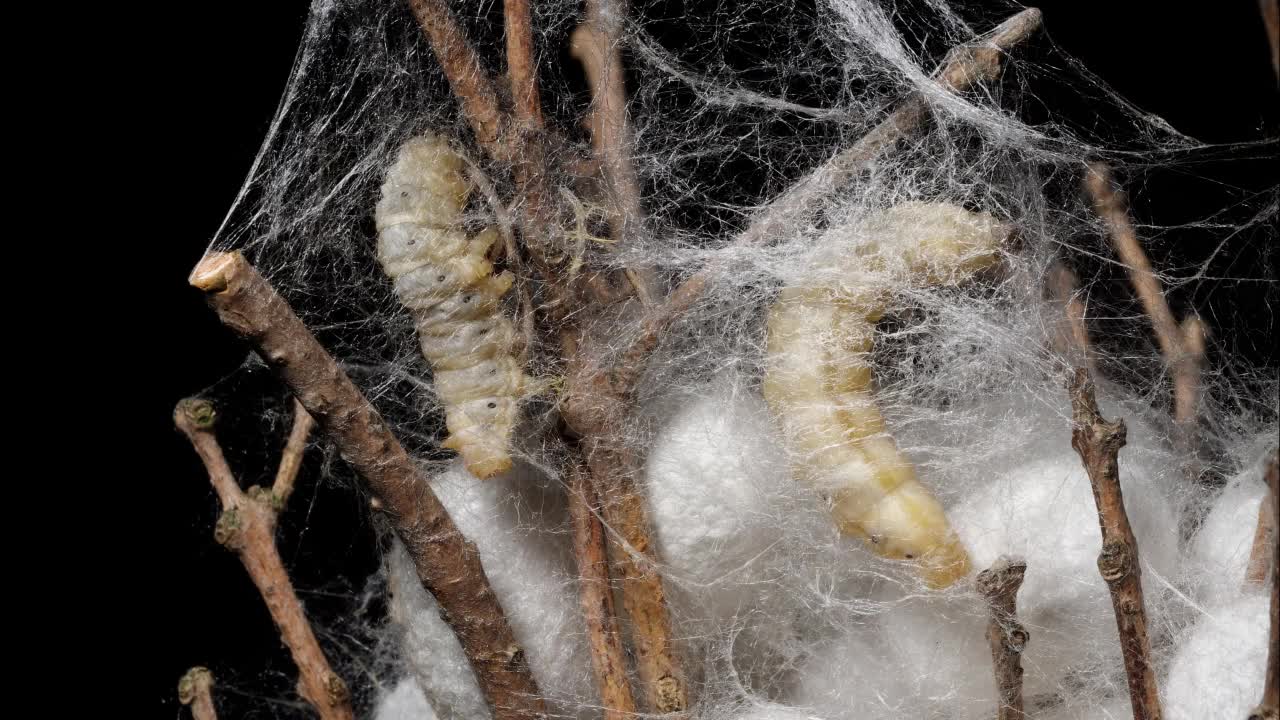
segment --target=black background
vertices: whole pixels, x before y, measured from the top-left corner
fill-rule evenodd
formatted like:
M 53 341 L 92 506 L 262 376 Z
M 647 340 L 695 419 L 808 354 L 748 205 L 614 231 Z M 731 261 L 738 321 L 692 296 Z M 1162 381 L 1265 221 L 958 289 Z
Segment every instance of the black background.
M 306 716 L 288 701 L 294 671 L 261 602 L 235 558 L 211 539 L 218 505 L 187 442 L 174 432 L 169 418 L 176 399 L 199 392 L 235 370 L 243 362 L 247 348 L 223 329 L 184 279 L 222 219 L 254 157 L 285 84 L 305 21 L 306 3 L 227 0 L 216 5 L 185 3 L 168 7 L 162 28 L 140 34 L 138 74 L 121 81 L 146 91 L 155 108 L 138 126 L 158 189 L 165 236 L 145 238 L 152 266 L 143 302 L 150 320 L 142 399 L 133 399 L 139 418 L 129 430 L 131 449 L 141 448 L 134 478 L 145 490 L 148 521 L 132 559 L 145 584 L 130 591 L 144 610 L 141 631 L 150 639 L 145 654 L 155 662 L 138 670 L 134 682 L 146 716 L 173 717 L 186 713 L 176 704 L 174 688 L 181 673 L 193 664 L 209 665 L 222 683 L 218 699 L 226 717 Z M 1163 117 L 1181 131 L 1208 142 L 1225 143 L 1276 137 L 1278 124 L 1276 81 L 1256 0 L 1235 0 L 1181 7 L 1178 3 L 1057 0 L 1040 4 L 1051 38 L 1139 107 Z M 376 562 L 373 533 L 354 494 L 339 487 L 315 488 L 316 452 L 312 454 L 296 500 L 281 529 L 282 552 L 308 608 L 320 614 L 349 616 L 362 608 L 359 595 Z M 1254 286 L 1241 289 L 1237 307 L 1220 314 L 1218 331 L 1267 338 L 1274 325 L 1272 294 Z M 1152 217 L 1177 214 L 1196 201 L 1173 190 L 1135 199 L 1138 211 Z M 1251 162 L 1242 183 L 1275 187 L 1275 164 Z M 1275 352 L 1255 341 L 1245 351 L 1274 374 Z

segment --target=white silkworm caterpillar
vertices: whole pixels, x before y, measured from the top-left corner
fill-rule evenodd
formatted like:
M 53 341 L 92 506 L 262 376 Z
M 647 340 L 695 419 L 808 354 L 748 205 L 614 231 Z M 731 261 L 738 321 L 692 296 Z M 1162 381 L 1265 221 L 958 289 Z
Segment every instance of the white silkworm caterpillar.
M 870 218 L 858 228 L 865 241 L 851 248 L 847 242 L 819 248 L 815 254 L 816 278 L 784 289 L 770 310 L 764 395 L 781 423 L 798 478 L 821 490 L 829 498 L 834 519 L 842 533 L 868 539 L 877 553 L 888 558 L 918 561 L 925 580 L 935 588 L 947 587 L 970 572 L 967 553 L 950 527 L 940 504 L 918 480 L 912 466 L 889 435 L 873 397 L 871 361 L 874 328 L 895 285 L 955 285 L 997 261 L 1000 246 L 1010 232 L 991 216 L 943 203 L 907 202 Z M 872 281 L 849 284 L 834 272 L 842 269 L 865 271 Z
M 494 266 L 484 257 L 499 235 L 492 227 L 469 239 L 460 222 L 472 185 L 463 175 L 464 160 L 445 139 L 429 134 L 407 140 L 387 173 L 375 214 L 378 237 L 378 258 L 385 273 L 392 279 L 396 295 L 414 318 L 422 352 L 432 366 L 436 391 L 443 401 L 449 435 L 443 446 L 459 452 L 468 471 L 480 478 L 490 477 L 511 468 L 510 440 L 518 415 L 518 401 L 527 383 L 520 364 L 513 355 L 514 326 L 501 312 L 501 298 L 514 282 L 510 273 L 494 274 Z

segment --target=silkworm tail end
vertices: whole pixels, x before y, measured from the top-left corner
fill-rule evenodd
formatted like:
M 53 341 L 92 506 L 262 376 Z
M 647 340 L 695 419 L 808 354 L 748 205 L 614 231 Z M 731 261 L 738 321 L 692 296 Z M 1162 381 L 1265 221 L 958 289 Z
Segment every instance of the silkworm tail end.
M 456 435 L 448 438 L 442 443 L 442 447 L 457 451 L 462 457 L 465 468 L 470 474 L 479 479 L 487 479 L 503 473 L 511 469 L 513 463 L 511 457 L 504 451 L 463 441 Z
M 958 539 L 952 537 L 946 542 L 938 546 L 920 559 L 922 577 L 931 589 L 940 590 L 950 587 L 971 573 L 971 564 L 967 552 Z

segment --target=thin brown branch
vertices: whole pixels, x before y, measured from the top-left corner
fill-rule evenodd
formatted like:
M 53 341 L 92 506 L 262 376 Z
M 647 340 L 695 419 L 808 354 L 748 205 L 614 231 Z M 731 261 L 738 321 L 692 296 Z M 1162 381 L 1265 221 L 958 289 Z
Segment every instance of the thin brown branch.
M 245 493 L 241 491 L 227 464 L 215 434 L 216 413 L 210 402 L 189 397 L 179 403 L 174 412 L 175 424 L 189 439 L 206 466 L 211 481 L 219 495 L 223 509 L 216 526 L 215 537 L 219 543 L 236 552 L 261 595 L 299 671 L 298 692 L 316 711 L 323 720 L 350 720 L 354 717 L 346 684 L 332 670 L 318 643 L 288 576 L 275 544 L 276 506 L 270 493 L 256 487 Z
M 279 509 L 284 507 L 292 493 L 311 432 L 314 427 L 315 422 L 298 401 L 294 398 L 293 407 L 293 422 L 289 438 L 286 443 L 272 488 L 273 501 Z
M 628 119 L 625 77 L 620 51 L 621 43 L 620 21 L 627 12 L 626 0 L 588 0 L 584 22 L 575 29 L 570 39 L 570 54 L 582 64 L 593 98 L 589 121 L 593 146 L 612 205 L 609 218 L 612 238 L 620 248 L 631 242 L 642 221 L 641 195 L 633 160 L 632 135 Z M 660 288 L 652 272 L 646 269 L 627 269 L 625 275 L 646 307 L 653 305 Z
M 1259 504 L 1256 529 L 1246 570 L 1245 585 L 1259 587 L 1265 583 L 1276 556 L 1276 520 L 1274 511 L 1275 499 L 1273 491 L 1269 488 Z M 1277 471 L 1274 463 L 1269 470 L 1269 475 Z
M 504 21 L 508 75 L 516 120 L 519 124 L 539 128 L 544 124 L 540 101 L 536 59 L 534 53 L 530 0 L 504 0 Z
M 595 678 L 603 704 L 605 720 L 627 720 L 635 716 L 636 708 L 627 675 L 627 663 L 615 612 L 604 528 L 597 514 L 599 501 L 589 474 L 575 459 L 570 466 L 568 498 L 573 530 L 573 549 L 579 572 L 580 598 L 586 624 Z
M 1194 456 L 1198 451 L 1198 436 L 1196 432 L 1202 395 L 1202 381 L 1205 352 L 1205 325 L 1197 315 L 1189 315 L 1179 327 L 1183 354 L 1173 378 L 1174 388 L 1175 423 L 1181 438 L 1181 443 Z
M 1151 654 L 1142 589 L 1139 549 L 1125 510 L 1118 470 L 1118 453 L 1126 442 L 1126 427 L 1122 420 L 1110 422 L 1101 417 L 1096 400 L 1093 382 L 1087 370 L 1077 368 L 1069 384 L 1073 413 L 1072 445 L 1081 458 L 1090 480 L 1097 508 L 1102 537 L 1102 550 L 1098 559 L 1099 570 L 1110 591 L 1125 665 L 1134 720 L 1161 720 L 1162 714 L 1154 667 L 1151 662 Z
M 767 243 L 776 236 L 787 233 L 803 220 L 811 216 L 879 154 L 923 127 L 930 105 L 927 95 L 917 92 L 909 97 L 888 117 L 850 147 L 840 152 L 766 205 L 744 231 L 735 238 L 734 245 L 745 246 Z M 986 36 L 970 44 L 953 48 L 934 76 L 943 90 L 961 93 L 980 82 L 997 79 L 1002 72 L 1001 59 L 1005 53 L 1031 36 L 1041 25 L 1041 12 L 1035 8 L 1028 8 L 1010 17 Z M 704 269 L 690 276 L 669 295 L 664 302 L 650 312 L 640 333 L 630 346 L 620 354 L 618 382 L 624 385 L 633 380 L 644 367 L 644 361 L 657 343 L 659 335 L 696 302 L 711 280 L 711 270 Z
M 591 478 L 601 500 L 603 516 L 611 531 L 609 548 L 612 565 L 620 575 L 623 606 L 630 621 L 631 638 L 641 688 L 648 710 L 665 713 L 685 711 L 689 706 L 688 692 L 676 649 L 662 581 L 643 498 L 636 483 L 641 461 L 621 440 L 626 414 L 630 407 L 630 394 L 622 392 L 609 375 L 583 361 L 587 354 L 577 347 L 573 336 L 564 337 L 565 355 L 571 359 L 568 387 L 561 413 L 569 428 L 578 434 Z
M 754 245 L 771 241 L 778 234 L 788 232 L 814 213 L 880 153 L 915 132 L 929 116 L 930 100 L 927 94 L 917 91 L 905 100 L 883 121 L 853 145 L 837 154 L 763 208 L 736 242 L 745 245 Z M 971 43 L 953 48 L 933 76 L 940 91 L 960 93 L 981 82 L 995 81 L 1002 72 L 1002 58 L 1009 50 L 1027 39 L 1040 28 L 1042 18 L 1039 9 L 1028 8 L 1008 18 L 991 32 Z
M 1130 281 L 1152 324 L 1159 346 L 1173 377 L 1175 409 L 1174 415 L 1184 449 L 1194 454 L 1197 443 L 1195 437 L 1200 391 L 1200 377 L 1204 351 L 1204 325 L 1198 318 L 1190 317 L 1182 326 L 1178 323 L 1169 307 L 1161 282 L 1155 274 L 1129 217 L 1127 197 L 1114 183 L 1108 167 L 1101 163 L 1091 163 L 1085 176 L 1084 185 L 1094 204 L 1095 209 L 1107 227 L 1107 234 L 1114 249 L 1129 273 Z
M 198 666 L 188 670 L 180 680 L 178 687 L 178 694 L 181 704 L 189 706 L 194 720 L 218 720 L 212 699 L 213 675 L 207 668 Z
M 1270 612 L 1270 638 L 1263 696 L 1259 704 L 1250 714 L 1249 720 L 1276 720 L 1280 715 L 1280 562 L 1272 573 Z M 1271 513 L 1273 526 L 1277 526 L 1280 516 L 1280 450 L 1272 456 L 1267 476 L 1269 491 L 1267 504 Z M 1273 555 L 1276 549 L 1273 536 L 1272 549 Z
M 1079 297 L 1078 280 L 1071 270 L 1060 262 L 1054 264 L 1049 270 L 1047 280 L 1050 294 L 1056 304 L 1062 308 L 1065 324 L 1055 335 L 1055 342 L 1058 347 L 1058 352 L 1066 358 L 1070 365 L 1087 367 L 1091 373 L 1096 373 L 1096 358 L 1094 349 L 1089 336 L 1086 320 L 1087 308 Z
M 425 588 L 436 598 L 465 651 L 496 720 L 539 717 L 547 712 L 523 652 L 484 573 L 477 548 L 462 535 L 429 485 L 428 479 L 399 443 L 383 419 L 274 289 L 239 253 L 211 253 L 197 265 L 189 281 L 203 292 L 223 323 L 247 339 L 287 385 L 377 497 L 411 555 Z
M 1278 83 L 1280 85 L 1280 0 L 1259 0 L 1259 5 L 1271 51 L 1271 59 Z
M 494 80 L 484 68 L 461 27 L 448 7 L 447 0 L 408 0 L 409 5 L 427 37 L 473 131 L 475 138 L 491 156 L 505 159 L 512 149 L 504 140 L 509 123 L 499 104 Z
M 1016 596 L 1025 576 L 1026 564 L 1024 560 L 1001 557 L 989 568 L 977 575 L 977 588 L 986 600 L 991 613 L 987 633 L 992 654 L 995 677 L 999 700 L 996 716 L 997 720 L 1024 720 L 1026 716 L 1023 709 L 1023 670 L 1021 664 L 1021 654 L 1029 641 L 1029 633 L 1016 618 Z

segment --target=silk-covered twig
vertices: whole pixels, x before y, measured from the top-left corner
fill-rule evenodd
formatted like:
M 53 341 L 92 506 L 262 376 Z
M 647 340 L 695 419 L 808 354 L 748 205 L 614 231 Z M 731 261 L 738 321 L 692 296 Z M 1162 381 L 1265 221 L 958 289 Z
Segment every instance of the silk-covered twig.
M 1174 400 L 1174 418 L 1184 449 L 1193 454 L 1196 448 L 1195 429 L 1199 410 L 1200 378 L 1204 352 L 1204 325 L 1196 316 L 1190 316 L 1181 324 L 1176 320 L 1168 304 L 1163 287 L 1143 249 L 1129 215 L 1126 195 L 1113 181 L 1109 168 L 1101 163 L 1091 163 L 1086 173 L 1084 184 L 1098 214 L 1105 224 L 1110 243 L 1127 269 L 1131 283 L 1152 325 L 1159 346 L 1172 375 Z
M 589 119 L 593 148 L 600 165 L 607 192 L 612 201 L 610 216 L 611 235 L 619 247 L 627 246 L 641 224 L 642 214 L 639 186 L 632 157 L 632 135 L 627 113 L 627 98 L 622 60 L 620 23 L 626 12 L 626 0 L 588 0 L 584 21 L 574 31 L 570 40 L 570 53 L 582 64 L 593 98 Z M 659 290 L 657 281 L 647 269 L 628 268 L 625 273 L 642 304 L 651 307 Z
M 1102 534 L 1102 549 L 1098 559 L 1098 568 L 1110 591 L 1126 672 L 1134 720 L 1161 720 L 1162 714 L 1150 646 L 1142 588 L 1139 549 L 1125 510 L 1118 468 L 1118 453 L 1125 444 L 1127 431 L 1123 420 L 1107 421 L 1101 415 L 1097 404 L 1093 382 L 1087 370 L 1077 368 L 1068 386 L 1073 410 L 1072 445 L 1081 458 L 1091 483 Z
M 1259 0 L 1259 7 L 1263 20 L 1264 31 L 1266 32 L 1271 52 L 1271 62 L 1279 84 L 1280 82 L 1280 0 Z
M 570 371 L 566 384 L 564 420 L 581 437 L 587 465 L 602 500 L 604 518 L 615 531 L 612 555 L 621 572 L 624 605 L 630 617 L 638 667 L 653 709 L 666 712 L 685 709 L 688 703 L 683 678 L 675 655 L 670 623 L 642 499 L 635 486 L 636 460 L 628 453 L 612 453 L 627 403 L 612 395 L 598 393 L 591 373 Z M 608 282 L 592 284 L 591 273 L 573 277 L 564 258 L 549 241 L 555 231 L 546 211 L 548 169 L 533 167 L 529 157 L 520 157 L 521 149 L 512 150 L 481 142 L 494 160 L 515 160 L 516 195 L 522 199 L 520 226 L 525 246 L 551 297 L 543 309 L 550 325 L 558 329 L 565 364 L 581 369 L 589 366 L 579 360 L 592 353 L 583 344 L 582 326 L 576 318 L 590 305 L 585 299 L 590 293 L 600 306 L 611 301 Z M 471 52 L 465 37 L 440 0 L 409 0 L 442 65 L 468 66 L 468 62 L 454 62 L 450 50 L 462 47 Z M 483 98 L 491 82 L 453 82 L 454 73 L 446 66 L 453 91 L 474 130 L 485 125 L 474 114 L 488 105 L 468 95 L 477 90 Z M 508 145 L 522 145 L 519 140 L 508 139 Z M 590 406 L 588 413 L 575 412 Z
M 996 720 L 1024 720 L 1026 716 L 1023 709 L 1023 670 L 1021 664 L 1021 655 L 1029 640 L 1029 634 L 1016 617 L 1016 596 L 1025 576 L 1026 562 L 1020 559 L 1001 557 L 989 568 L 979 573 L 976 580 L 976 587 L 986 600 L 990 611 L 987 635 L 992 654 L 994 671 L 999 701 Z
M 1084 365 L 1092 373 L 1096 373 L 1096 357 L 1085 320 L 1087 311 L 1086 305 L 1079 297 L 1078 280 L 1071 270 L 1059 262 L 1050 267 L 1047 278 L 1048 291 L 1055 305 L 1061 310 L 1063 317 L 1059 318 L 1059 329 L 1054 338 L 1059 353 L 1065 357 L 1072 366 Z
M 508 74 L 516 123 L 542 128 L 543 120 L 537 75 L 537 65 L 533 40 L 530 0 L 504 0 L 504 23 Z
M 590 475 L 575 458 L 568 467 L 568 500 L 573 532 L 573 550 L 578 569 L 580 599 L 585 619 L 595 678 L 603 705 L 605 720 L 626 720 L 634 716 L 636 709 L 627 674 L 627 663 L 615 612 L 604 528 L 598 516 L 599 500 Z
M 372 491 L 410 553 L 425 588 L 436 598 L 472 665 L 480 687 L 497 720 L 539 718 L 547 711 L 524 655 L 483 570 L 477 548 L 462 535 L 429 485 L 428 479 L 390 431 L 388 425 L 274 289 L 239 253 L 210 253 L 195 268 L 189 282 L 206 293 L 207 300 L 225 324 L 247 340 L 290 389 Z
M 190 708 L 194 720 L 218 720 L 212 699 L 213 675 L 207 668 L 198 666 L 187 671 L 179 681 L 178 690 L 179 701 Z
M 346 684 L 331 668 L 313 632 L 279 555 L 274 538 L 278 512 L 283 506 L 283 498 L 276 497 L 273 491 L 255 486 L 243 492 L 226 461 L 214 430 L 217 414 L 210 401 L 190 397 L 178 403 L 174 413 L 175 425 L 188 437 L 204 464 L 223 509 L 216 525 L 215 537 L 219 543 L 236 552 L 261 595 L 299 671 L 298 692 L 316 711 L 323 720 L 350 720 L 354 717 Z M 306 435 L 302 435 L 301 445 L 305 446 Z M 283 465 L 294 461 L 287 456 Z
M 928 93 L 917 91 L 901 103 L 885 120 L 851 146 L 837 153 L 822 165 L 764 207 L 737 240 L 739 244 L 752 245 L 768 242 L 779 234 L 801 225 L 881 152 L 913 134 L 928 119 L 931 102 Z M 981 82 L 994 81 L 1002 72 L 1002 58 L 1005 53 L 1034 34 L 1041 26 L 1041 12 L 1035 8 L 1028 8 L 1010 17 L 989 33 L 971 43 L 953 48 L 933 76 L 937 92 L 962 92 Z
M 1277 562 L 1272 574 L 1271 585 L 1269 643 L 1268 660 L 1264 678 L 1264 687 L 1262 699 L 1251 713 L 1248 720 L 1277 720 L 1280 716 L 1280 562 Z M 1272 518 L 1273 528 L 1280 523 L 1280 460 L 1280 453 L 1273 453 L 1267 475 L 1269 494 L 1263 505 L 1267 505 Z M 1271 551 L 1275 554 L 1275 540 L 1273 535 Z

